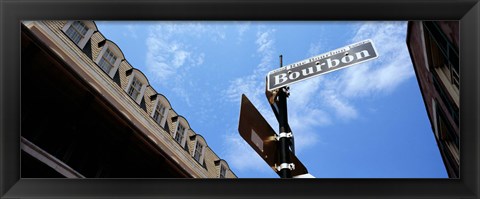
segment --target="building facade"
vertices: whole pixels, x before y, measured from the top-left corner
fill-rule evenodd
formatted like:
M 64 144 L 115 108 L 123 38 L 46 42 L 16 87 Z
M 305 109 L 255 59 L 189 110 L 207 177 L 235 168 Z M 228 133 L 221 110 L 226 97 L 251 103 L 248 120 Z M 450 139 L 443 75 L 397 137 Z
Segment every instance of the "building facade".
M 459 130 L 460 84 L 459 43 L 459 21 L 411 21 L 408 23 L 407 38 L 407 44 L 424 102 L 437 143 L 448 174 L 450 178 L 459 178 L 460 168 Z
M 21 155 L 21 178 L 45 178 L 56 177 L 79 178 L 236 178 L 225 160 L 221 159 L 207 144 L 206 140 L 191 128 L 186 118 L 175 111 L 165 96 L 155 90 L 144 74 L 129 63 L 118 46 L 99 32 L 94 21 L 23 21 L 21 29 Z

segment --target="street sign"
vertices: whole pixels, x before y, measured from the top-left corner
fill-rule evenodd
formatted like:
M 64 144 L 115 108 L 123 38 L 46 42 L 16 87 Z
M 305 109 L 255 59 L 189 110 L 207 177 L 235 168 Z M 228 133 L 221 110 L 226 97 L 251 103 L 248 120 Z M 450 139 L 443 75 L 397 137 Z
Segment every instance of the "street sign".
M 365 40 L 329 52 L 294 63 L 269 72 L 267 75 L 267 89 L 271 91 L 296 82 L 314 77 L 343 68 L 379 57 L 371 40 Z
M 240 117 L 238 130 L 241 136 L 257 153 L 278 175 L 279 173 L 276 167 L 280 166 L 278 150 L 279 146 L 279 143 L 276 139 L 277 134 L 268 123 L 255 107 L 248 99 L 243 93 L 241 104 Z M 305 167 L 291 151 L 289 151 L 290 160 L 295 165 L 295 169 L 291 171 L 292 176 L 296 176 L 308 173 L 307 169 Z

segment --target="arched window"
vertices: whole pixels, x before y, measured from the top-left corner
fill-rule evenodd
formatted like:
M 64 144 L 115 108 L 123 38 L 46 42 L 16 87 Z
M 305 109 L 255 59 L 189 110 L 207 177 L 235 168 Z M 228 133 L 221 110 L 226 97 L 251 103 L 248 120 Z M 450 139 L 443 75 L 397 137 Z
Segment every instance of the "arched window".
M 151 116 L 156 122 L 158 124 L 163 128 L 165 127 L 166 119 L 168 115 L 168 113 L 171 108 L 170 104 L 166 98 L 162 95 L 160 94 L 156 94 L 155 96 L 154 94 L 153 109 L 151 115 Z
M 193 136 L 195 137 L 195 143 L 193 151 L 193 158 L 202 165 L 203 165 L 203 163 L 205 152 L 205 148 L 207 147 L 206 142 L 204 138 L 198 134 L 197 134 Z
M 144 95 L 146 87 L 148 84 L 149 86 L 148 81 L 144 75 L 139 70 L 135 69 L 130 69 L 132 70 L 129 76 L 128 75 L 129 82 L 125 90 L 130 97 L 138 104 L 140 104 Z
M 187 131 L 188 130 L 190 129 L 189 125 L 185 118 L 181 116 L 176 116 L 175 119 L 176 119 L 175 123 L 176 123 L 175 131 L 173 132 L 173 136 L 174 140 L 182 146 L 182 148 L 185 148 L 186 139 Z
M 78 46 L 82 49 L 84 48 L 86 44 L 93 34 L 97 30 L 96 26 L 93 21 L 68 21 L 64 27 L 62 29 L 63 32 Z
M 121 62 L 124 58 L 122 51 L 120 50 L 116 44 L 108 40 L 104 42 L 102 49 L 99 54 L 95 61 L 102 70 L 106 73 L 112 78 L 114 77 L 119 67 Z
M 215 165 L 217 166 L 218 170 L 218 177 L 221 178 L 227 178 L 228 176 L 227 172 L 229 169 L 229 167 L 226 161 L 222 159 L 215 161 Z
M 223 163 L 222 165 L 221 163 L 220 168 L 219 178 L 226 178 L 226 165 L 225 167 Z

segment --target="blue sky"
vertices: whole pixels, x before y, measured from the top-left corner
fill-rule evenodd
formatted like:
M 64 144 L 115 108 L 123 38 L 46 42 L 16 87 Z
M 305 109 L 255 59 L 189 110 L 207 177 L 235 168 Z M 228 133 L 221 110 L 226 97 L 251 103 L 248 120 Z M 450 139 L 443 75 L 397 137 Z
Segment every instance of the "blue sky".
M 155 90 L 165 95 L 177 113 L 186 117 L 192 129 L 206 139 L 208 146 L 227 162 L 239 178 L 279 178 L 274 172 L 239 135 L 238 128 L 241 95 L 245 93 L 274 129 L 278 129 L 278 124 L 265 97 L 265 77 L 268 72 L 279 67 L 279 55 L 283 54 L 283 63 L 286 65 L 366 39 L 372 39 L 379 55 L 376 59 L 291 85 L 291 95 L 288 99 L 289 123 L 295 137 L 296 154 L 312 175 L 318 178 L 441 178 L 448 177 L 436 145 L 406 45 L 406 22 L 310 22 L 184 21 L 140 22 L 136 21 L 118 22 L 97 22 L 98 30 L 121 48 L 130 64 L 145 73 Z

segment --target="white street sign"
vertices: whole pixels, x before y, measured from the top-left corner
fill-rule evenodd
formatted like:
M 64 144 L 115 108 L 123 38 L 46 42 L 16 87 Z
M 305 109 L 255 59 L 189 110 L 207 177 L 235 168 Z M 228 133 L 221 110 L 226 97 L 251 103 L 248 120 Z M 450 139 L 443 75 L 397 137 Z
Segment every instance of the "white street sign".
M 379 57 L 372 42 L 370 39 L 359 42 L 313 57 L 288 65 L 269 72 L 267 75 L 267 89 L 270 91 L 296 82 L 314 77 L 353 65 L 367 61 Z

